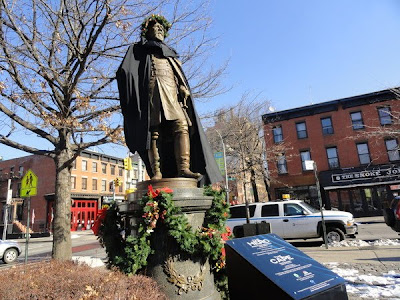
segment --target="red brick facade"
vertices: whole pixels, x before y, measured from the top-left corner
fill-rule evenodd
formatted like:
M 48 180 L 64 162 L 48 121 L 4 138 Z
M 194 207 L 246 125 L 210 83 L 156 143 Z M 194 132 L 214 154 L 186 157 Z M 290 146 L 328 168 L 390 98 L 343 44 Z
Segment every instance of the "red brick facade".
M 32 228 L 34 232 L 43 232 L 51 229 L 52 213 L 55 185 L 55 165 L 52 159 L 44 156 L 36 155 L 27 156 L 4 161 L 0 161 L 0 192 L 1 210 L 6 200 L 7 186 L 7 181 L 11 177 L 12 198 L 12 202 L 10 211 L 9 222 L 17 220 L 26 226 L 27 216 L 27 208 L 26 201 L 19 196 L 20 191 L 21 179 L 29 169 L 38 176 L 37 195 L 31 197 L 31 217 L 34 210 L 35 219 Z M 115 193 L 117 198 L 123 199 L 126 186 L 126 172 L 123 168 L 123 159 L 113 157 L 89 151 L 84 151 L 77 158 L 71 172 L 72 182 L 71 196 L 72 200 L 72 208 L 74 208 L 74 202 L 79 202 L 79 208 L 83 204 L 86 210 L 88 205 L 90 208 L 90 215 L 85 215 L 86 223 L 96 217 L 97 211 L 102 205 L 113 197 L 113 192 L 110 188 L 112 180 L 119 178 L 123 184 L 121 187 L 117 187 Z M 78 229 L 72 223 L 82 222 L 78 207 L 76 207 L 77 212 L 75 220 L 71 219 L 71 227 L 73 230 Z M 105 172 L 101 166 L 105 165 Z M 3 216 L 0 222 L 3 225 Z M 82 182 L 86 179 L 86 185 Z M 86 206 L 86 202 L 92 202 Z M 82 165 L 86 164 L 86 168 Z
M 388 89 L 380 92 L 327 102 L 269 114 L 263 116 L 266 147 L 273 147 L 277 144 L 283 145 L 286 162 L 286 172 L 278 173 L 277 160 L 269 157 L 269 168 L 271 179 L 271 193 L 273 199 L 280 198 L 282 193 L 288 192 L 294 196 L 302 195 L 309 198 L 316 198 L 315 180 L 314 171 L 306 171 L 302 169 L 301 151 L 309 151 L 310 159 L 317 163 L 318 172 L 338 170 L 345 170 L 349 168 L 362 168 L 367 166 L 360 161 L 357 144 L 365 142 L 368 146 L 370 161 L 368 167 L 397 163 L 396 159 L 389 161 L 388 152 L 385 140 L 394 138 L 387 129 L 399 129 L 399 122 L 396 115 L 400 110 L 400 103 Z M 382 107 L 389 108 L 390 114 L 386 114 L 385 118 L 389 116 L 392 120 L 391 124 L 382 126 L 378 111 Z M 331 155 L 336 151 L 339 166 L 329 166 L 327 149 L 328 147 Z M 353 129 L 352 117 L 358 122 L 362 122 L 364 128 Z M 359 151 L 366 150 L 366 145 L 360 145 Z M 296 127 L 297 123 L 305 123 L 297 125 L 300 131 L 300 139 Z M 279 141 L 274 143 L 274 129 L 275 127 L 275 138 Z M 331 164 L 335 165 L 335 159 L 331 159 Z M 358 121 L 361 115 L 363 121 Z M 326 125 L 330 123 L 332 128 Z M 367 159 L 366 153 L 363 157 Z M 386 133 L 380 133 L 386 130 Z

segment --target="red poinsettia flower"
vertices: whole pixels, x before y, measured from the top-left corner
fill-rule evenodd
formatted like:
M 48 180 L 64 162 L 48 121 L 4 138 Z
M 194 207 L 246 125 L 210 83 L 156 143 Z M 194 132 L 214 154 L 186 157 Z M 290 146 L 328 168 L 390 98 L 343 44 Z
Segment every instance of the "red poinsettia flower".
M 159 193 L 157 189 L 155 192 L 152 186 L 153 185 L 149 185 L 148 188 L 148 196 L 151 196 L 153 198 L 157 197 Z
M 173 190 L 167 187 L 163 187 L 165 188 L 161 188 L 160 191 L 161 192 L 169 193 L 173 193 Z
M 226 232 L 221 234 L 222 239 L 225 241 L 229 240 L 229 238 L 232 234 L 232 233 L 231 229 L 227 226 L 226 227 Z

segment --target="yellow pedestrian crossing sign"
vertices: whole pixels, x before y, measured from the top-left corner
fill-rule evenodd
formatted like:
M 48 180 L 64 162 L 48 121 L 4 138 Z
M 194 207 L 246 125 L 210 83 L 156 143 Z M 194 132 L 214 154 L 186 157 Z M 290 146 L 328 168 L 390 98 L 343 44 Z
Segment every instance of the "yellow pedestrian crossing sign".
M 21 186 L 20 197 L 26 197 L 35 196 L 37 193 L 37 188 L 38 178 L 35 174 L 30 168 L 23 177 L 22 179 Z

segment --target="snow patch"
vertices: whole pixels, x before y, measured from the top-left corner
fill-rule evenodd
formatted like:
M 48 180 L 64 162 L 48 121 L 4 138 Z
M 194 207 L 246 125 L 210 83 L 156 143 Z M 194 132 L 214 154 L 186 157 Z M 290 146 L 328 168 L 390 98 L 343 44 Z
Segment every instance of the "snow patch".
M 338 268 L 336 263 L 327 263 L 326 265 L 334 272 L 346 280 L 346 287 L 347 293 L 352 294 L 356 294 L 358 297 L 370 299 L 380 299 L 384 297 L 392 299 L 400 299 L 400 275 L 393 271 L 390 271 L 386 274 L 382 274 L 382 276 L 368 275 L 359 274 L 359 271 L 354 269 L 348 269 Z
M 93 268 L 106 266 L 105 265 L 104 262 L 99 258 L 95 258 L 88 256 L 74 256 L 73 255 L 72 260 L 80 264 L 85 264 Z
M 329 247 L 357 247 L 378 246 L 399 246 L 400 244 L 400 243 L 399 239 L 382 239 L 374 241 L 368 242 L 367 242 L 363 240 L 343 240 L 339 242 L 333 242 L 328 244 Z M 321 245 L 322 248 L 325 245 Z

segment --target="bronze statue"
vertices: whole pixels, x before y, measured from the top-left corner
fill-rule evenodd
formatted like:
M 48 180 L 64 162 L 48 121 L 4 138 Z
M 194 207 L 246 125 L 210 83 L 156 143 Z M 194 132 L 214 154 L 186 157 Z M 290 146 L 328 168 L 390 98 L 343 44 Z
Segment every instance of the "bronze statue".
M 136 150 L 145 163 L 148 172 L 152 179 L 180 177 L 202 179 L 202 183 L 214 183 L 222 180 L 199 119 L 195 111 L 190 88 L 181 66 L 176 51 L 164 43 L 164 39 L 167 35 L 171 25 L 165 18 L 159 15 L 152 15 L 143 22 L 141 41 L 130 46 L 120 67 L 117 72 L 117 78 L 122 111 L 124 118 L 124 127 L 126 143 L 133 154 Z

